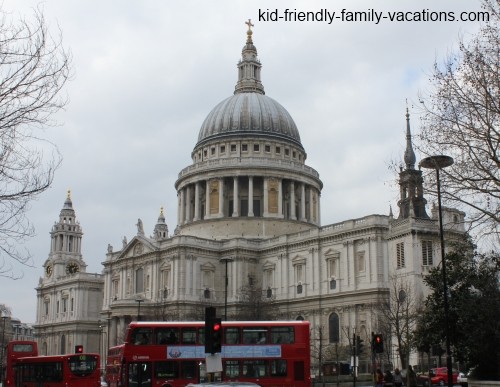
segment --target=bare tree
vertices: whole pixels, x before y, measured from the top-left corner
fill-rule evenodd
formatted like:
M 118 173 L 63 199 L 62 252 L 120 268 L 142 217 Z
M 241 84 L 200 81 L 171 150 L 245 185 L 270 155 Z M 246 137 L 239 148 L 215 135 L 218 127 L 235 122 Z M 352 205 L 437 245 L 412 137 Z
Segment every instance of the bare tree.
M 13 273 L 15 262 L 28 265 L 32 262 L 28 251 L 20 247 L 21 243 L 34 234 L 34 230 L 26 216 L 30 202 L 51 186 L 54 174 L 61 161 L 61 157 L 55 145 L 42 139 L 36 132 L 56 123 L 52 120 L 52 115 L 65 106 L 67 99 L 61 96 L 61 90 L 70 76 L 70 56 L 62 46 L 61 34 L 54 40 L 50 34 L 41 10 L 35 10 L 32 18 L 12 22 L 4 12 L 0 17 L 0 257 L 0 275 L 14 278 L 19 276 Z
M 47 25 L 41 10 L 35 10 L 32 18 L 12 22 L 4 12 L 0 16 L 0 256 L 0 275 L 14 278 L 19 277 L 13 271 L 16 262 L 27 265 L 31 265 L 31 256 L 27 250 L 18 246 L 35 232 L 26 215 L 30 202 L 50 186 L 55 172 L 61 161 L 60 155 L 55 145 L 42 139 L 38 134 L 39 131 L 55 123 L 51 116 L 65 106 L 67 99 L 60 94 L 70 74 L 70 57 L 63 47 L 60 33 L 56 40 L 49 34 Z
M 275 301 L 275 298 L 270 289 L 264 289 L 258 284 L 255 283 L 250 285 L 245 286 L 240 289 L 239 301 L 236 306 L 236 312 L 233 317 L 236 320 L 260 321 L 265 320 L 276 320 L 280 315 L 280 311 Z
M 455 162 L 451 167 L 444 169 L 441 174 L 444 190 L 443 199 L 449 201 L 455 206 L 466 210 L 471 228 L 478 237 L 494 237 L 493 243 L 498 243 L 500 216 L 500 88 L 500 0 L 483 0 L 484 14 L 490 18 L 482 26 L 479 32 L 468 41 L 461 39 L 458 52 L 449 55 L 443 63 L 435 63 L 431 81 L 431 90 L 419 97 L 423 111 L 422 128 L 417 146 L 424 155 L 446 154 L 453 157 Z M 427 187 L 431 193 L 436 193 L 435 174 L 430 172 L 426 178 Z
M 380 326 L 381 332 L 386 339 L 386 345 L 390 344 L 390 338 L 395 338 L 397 349 L 402 368 L 407 368 L 410 353 L 414 345 L 413 334 L 417 325 L 417 319 L 422 303 L 420 299 L 415 295 L 415 291 L 412 287 L 411 283 L 407 278 L 398 276 L 392 276 L 389 282 L 390 290 L 389 297 L 381 302 L 380 307 L 381 316 L 380 321 Z M 387 348 L 384 352 L 388 353 L 390 352 Z

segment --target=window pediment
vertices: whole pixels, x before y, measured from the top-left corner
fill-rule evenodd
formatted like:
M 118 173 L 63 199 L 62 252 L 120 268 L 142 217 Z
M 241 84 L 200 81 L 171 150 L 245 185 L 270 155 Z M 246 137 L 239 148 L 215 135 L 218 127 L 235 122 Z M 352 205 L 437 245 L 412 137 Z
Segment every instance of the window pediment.
M 296 256 L 292 258 L 292 264 L 295 265 L 305 265 L 306 263 L 306 258 L 299 255 L 296 255 Z

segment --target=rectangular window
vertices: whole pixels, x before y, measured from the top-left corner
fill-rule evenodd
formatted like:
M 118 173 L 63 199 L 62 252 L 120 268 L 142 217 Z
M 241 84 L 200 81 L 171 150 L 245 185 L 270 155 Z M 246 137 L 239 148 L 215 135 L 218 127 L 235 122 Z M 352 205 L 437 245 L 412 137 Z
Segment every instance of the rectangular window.
M 358 273 L 362 273 L 365 272 L 365 252 L 363 251 L 357 253 L 357 269 Z
M 285 149 L 285 156 L 289 156 L 290 153 L 289 149 Z
M 232 152 L 236 152 L 236 144 L 231 144 L 231 149 L 230 147 L 231 151 Z
M 223 154 L 225 153 L 225 147 L 223 144 L 220 148 L 220 153 Z
M 63 298 L 63 312 L 67 312 L 67 298 Z
M 240 344 L 240 337 L 239 328 L 235 327 L 233 328 L 226 328 L 224 332 L 225 336 L 223 341 L 227 344 Z
M 211 150 L 211 155 L 215 155 L 215 147 L 212 147 Z
M 433 250 L 432 241 L 428 240 L 423 240 L 422 243 L 422 264 L 425 266 L 429 266 L 433 265 Z
M 397 268 L 401 268 L 405 267 L 404 245 L 404 242 L 401 242 L 396 245 L 397 266 Z
M 242 144 L 242 151 L 244 152 L 248 151 L 248 145 L 246 144 Z
M 254 144 L 254 152 L 258 152 L 260 151 L 260 147 L 259 144 Z
M 295 342 L 294 337 L 294 328 L 292 327 L 272 327 L 271 330 L 271 343 L 274 344 L 292 344 Z
M 265 145 L 265 151 L 266 153 L 270 153 L 271 149 L 271 146 L 269 145 Z
M 329 259 L 327 262 L 327 276 L 331 278 L 332 277 L 336 277 L 336 259 Z
M 275 149 L 276 154 L 280 154 L 281 153 L 281 149 L 278 145 Z
M 239 367 L 239 361 L 237 360 L 229 360 L 225 361 L 225 368 L 224 366 L 226 378 L 237 378 L 240 376 Z

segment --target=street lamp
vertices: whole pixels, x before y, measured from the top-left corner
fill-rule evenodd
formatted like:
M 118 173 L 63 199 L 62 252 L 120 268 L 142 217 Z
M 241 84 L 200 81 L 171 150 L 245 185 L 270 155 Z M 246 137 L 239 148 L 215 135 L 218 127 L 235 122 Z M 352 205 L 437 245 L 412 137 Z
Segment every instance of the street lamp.
M 439 221 L 441 249 L 441 256 L 442 278 L 443 282 L 444 304 L 445 336 L 446 340 L 447 364 L 448 387 L 453 387 L 452 374 L 452 369 L 450 341 L 450 335 L 448 291 L 445 258 L 444 236 L 443 229 L 440 181 L 439 170 L 452 165 L 454 161 L 452 157 L 444 155 L 436 155 L 434 156 L 427 157 L 420 161 L 419 165 L 424 168 L 431 169 L 435 169 L 436 175 Z
M 224 321 L 227 321 L 227 311 L 228 285 L 228 262 L 232 262 L 234 258 L 228 257 L 224 258 L 223 258 L 219 261 L 224 262 L 225 262 L 225 294 L 224 313 Z
M 138 304 L 137 321 L 140 321 L 140 312 L 141 302 L 145 301 L 141 298 L 138 298 L 135 300 Z

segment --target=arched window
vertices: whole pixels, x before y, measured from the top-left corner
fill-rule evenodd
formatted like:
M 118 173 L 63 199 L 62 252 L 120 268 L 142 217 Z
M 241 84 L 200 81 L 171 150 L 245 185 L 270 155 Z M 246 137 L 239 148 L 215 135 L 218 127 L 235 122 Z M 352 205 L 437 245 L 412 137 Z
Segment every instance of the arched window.
M 329 342 L 332 343 L 338 343 L 340 338 L 339 331 L 339 318 L 337 314 L 336 313 L 332 313 L 329 317 Z

